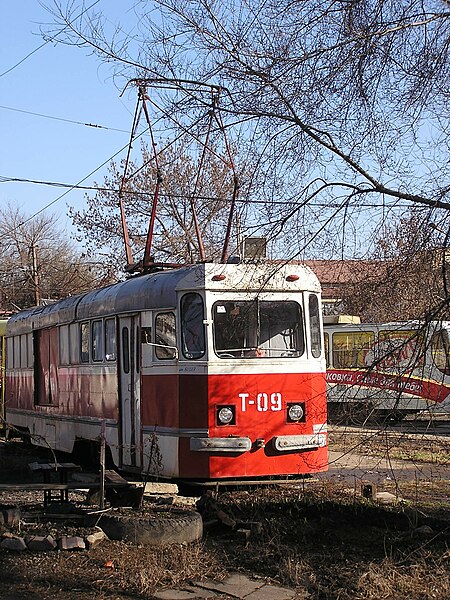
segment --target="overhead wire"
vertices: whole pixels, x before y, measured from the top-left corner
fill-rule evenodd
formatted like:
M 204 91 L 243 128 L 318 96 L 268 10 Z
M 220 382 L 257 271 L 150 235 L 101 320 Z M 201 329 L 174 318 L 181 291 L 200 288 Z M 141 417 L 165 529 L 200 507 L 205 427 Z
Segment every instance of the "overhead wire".
M 112 156 L 84 178 L 77 184 L 17 178 L 0 175 L 0 183 L 25 183 L 55 187 L 69 188 L 69 191 L 73 189 L 79 189 L 89 191 L 112 193 L 118 193 L 120 189 L 98 186 L 93 186 L 81 185 L 82 182 L 114 158 L 127 147 L 126 146 L 119 150 Z M 378 203 L 367 203 L 363 205 L 359 205 L 359 209 L 386 208 L 392 208 L 405 209 L 411 205 L 394 202 L 392 205 L 387 205 L 385 201 Z M 242 198 L 238 202 L 259 205 L 268 205 L 267 200 L 255 200 Z M 290 198 L 285 200 L 273 200 L 269 202 L 270 205 L 291 205 L 294 199 Z M 326 207 L 335 208 L 339 204 L 329 203 L 308 203 L 308 206 L 319 207 L 321 208 Z M 135 196 L 152 196 L 152 192 L 139 191 L 135 190 L 129 193 Z M 162 193 L 162 195 L 178 198 L 186 197 L 184 195 L 170 194 L 166 194 Z M 213 200 L 213 196 L 205 196 L 201 195 L 197 197 L 202 200 Z M 59 199 L 55 199 L 46 207 L 40 210 L 39 213 L 58 200 Z
M 74 189 L 81 185 L 84 181 L 90 177 L 107 164 L 128 147 L 128 143 L 121 148 L 115 153 L 93 170 L 75 184 L 65 184 L 68 188 L 65 192 L 47 204 L 39 210 L 19 224 L 17 227 L 19 227 L 29 222 L 33 219 L 38 215 L 46 210 L 64 197 Z M 147 132 L 144 130 L 134 138 L 137 139 Z M 64 185 L 60 186 L 64 188 Z M 13 229 L 11 232 L 15 230 Z
M 18 67 L 30 57 L 52 41 L 53 41 L 57 38 L 56 34 L 54 37 L 50 38 L 45 41 L 39 46 L 29 53 L 15 64 L 2 73 L 0 73 L 0 78 L 6 75 Z M 82 16 L 86 12 L 92 8 L 97 4 L 98 4 L 100 0 L 95 0 L 90 6 L 86 8 L 76 17 L 61 30 L 57 35 L 64 32 L 70 25 L 74 21 Z
M 127 130 L 115 128 L 107 126 L 79 121 L 60 117 L 53 116 L 17 108 L 0 105 L 0 109 L 13 111 L 30 115 L 65 122 L 80 125 L 93 128 L 113 131 L 125 133 L 129 133 Z

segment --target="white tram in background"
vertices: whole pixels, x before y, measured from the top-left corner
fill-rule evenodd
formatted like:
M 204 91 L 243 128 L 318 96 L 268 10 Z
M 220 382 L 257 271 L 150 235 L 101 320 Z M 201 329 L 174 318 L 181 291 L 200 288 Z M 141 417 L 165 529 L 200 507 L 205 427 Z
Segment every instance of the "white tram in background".
M 446 404 L 450 412 L 450 323 L 446 321 L 423 323 L 415 321 L 378 324 L 353 322 L 344 323 L 332 322 L 333 318 L 325 317 L 324 336 L 327 365 L 327 385 L 328 411 L 333 418 L 337 416 L 364 418 L 372 416 L 400 419 L 408 415 Z
M 327 468 L 325 365 L 319 281 L 308 267 L 297 265 L 261 264 L 202 264 L 136 276 L 118 284 L 19 313 L 9 319 L 7 327 L 6 419 L 10 426 L 30 434 L 33 443 L 71 453 L 78 444 L 96 444 L 103 434 L 115 467 L 132 472 L 144 472 L 161 478 L 203 482 L 244 481 L 295 476 L 322 471 Z

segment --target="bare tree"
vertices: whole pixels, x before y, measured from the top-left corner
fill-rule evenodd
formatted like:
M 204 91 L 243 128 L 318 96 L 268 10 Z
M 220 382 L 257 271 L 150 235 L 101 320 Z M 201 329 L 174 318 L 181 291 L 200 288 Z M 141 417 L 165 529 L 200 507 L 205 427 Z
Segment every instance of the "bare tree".
M 99 271 L 95 265 L 91 265 L 84 261 L 56 224 L 57 220 L 54 216 L 41 215 L 30 220 L 19 210 L 8 207 L 4 210 L 0 210 L 0 233 L 2 241 L 0 248 L 1 267 L 0 272 L 0 286 L 3 311 L 13 311 L 65 297 L 91 288 L 98 284 Z
M 221 95 L 221 108 L 226 124 L 240 131 L 240 154 L 252 164 L 253 177 L 240 196 L 255 202 L 255 188 L 264 207 L 253 226 L 271 238 L 274 249 L 289 248 L 290 256 L 318 255 L 322 258 L 364 255 L 380 236 L 390 213 L 399 204 L 430 207 L 429 217 L 446 230 L 449 224 L 449 172 L 448 149 L 449 63 L 448 59 L 450 10 L 443 0 L 410 0 L 401 3 L 390 0 L 293 0 L 197 0 L 157 0 L 136 2 L 135 11 L 140 33 L 129 35 L 119 26 L 110 30 L 107 13 L 81 12 L 76 2 L 55 2 L 52 6 L 56 27 L 49 34 L 69 44 L 85 47 L 115 65 L 115 75 L 123 80 L 135 77 L 169 77 L 183 87 L 182 80 L 209 82 L 227 91 Z M 183 102 L 166 97 L 165 111 L 181 129 L 186 115 L 207 104 L 202 94 L 192 89 Z
M 195 210 L 200 226 L 200 235 L 204 245 L 207 259 L 212 260 L 220 257 L 222 234 L 226 227 L 228 214 L 227 206 L 232 190 L 232 181 L 229 168 L 219 159 L 210 155 L 205 162 L 204 168 L 199 175 L 197 160 L 190 155 L 182 145 L 166 148 L 159 157 L 158 172 L 147 146 L 142 144 L 141 160 L 129 164 L 123 195 L 123 202 L 134 255 L 142 255 L 145 244 L 157 177 L 161 182 L 156 217 L 155 242 L 153 249 L 155 261 L 164 262 L 193 263 L 199 258 L 191 201 L 195 201 Z M 94 196 L 86 196 L 87 210 L 76 211 L 72 209 L 70 213 L 78 230 L 79 241 L 83 241 L 88 255 L 93 258 L 98 257 L 100 252 L 103 262 L 118 272 L 125 266 L 123 233 L 119 211 L 119 193 L 123 180 L 125 167 L 122 160 L 121 166 L 111 162 L 108 174 Z M 191 198 L 198 176 L 199 181 L 196 199 Z
M 423 318 L 430 320 L 449 319 L 448 298 L 448 288 L 449 280 L 448 265 L 449 255 L 439 233 L 429 221 L 429 211 L 413 210 L 399 219 L 396 223 L 387 224 L 379 239 L 367 273 L 363 281 L 348 285 L 343 294 L 344 310 L 349 313 L 359 315 L 363 321 L 376 322 L 398 321 Z

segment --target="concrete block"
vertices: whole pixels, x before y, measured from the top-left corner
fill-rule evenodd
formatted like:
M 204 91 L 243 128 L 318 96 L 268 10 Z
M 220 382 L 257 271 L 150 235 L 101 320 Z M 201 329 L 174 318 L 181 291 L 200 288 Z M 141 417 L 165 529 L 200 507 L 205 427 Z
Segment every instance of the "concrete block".
M 103 541 L 108 539 L 107 535 L 102 531 L 104 530 L 99 530 L 89 535 L 85 538 L 87 549 L 90 550 L 96 547 L 102 543 Z
M 245 598 L 263 586 L 265 582 L 258 582 L 250 579 L 244 575 L 238 574 L 234 574 L 222 582 L 218 582 L 210 580 L 203 582 L 195 580 L 194 585 L 200 588 L 214 591 L 223 594 L 227 594 L 239 598 Z
M 7 550 L 20 552 L 27 549 L 27 545 L 24 539 L 19 537 L 14 537 L 10 538 L 4 538 L 0 543 L 0 547 Z
M 61 550 L 85 550 L 86 546 L 85 542 L 83 538 L 79 536 L 63 536 L 58 539 L 58 548 Z
M 192 588 L 192 590 L 178 589 L 174 589 L 164 590 L 154 593 L 153 597 L 159 600 L 198 600 L 201 598 L 209 599 L 218 596 L 213 592 L 209 592 L 195 588 Z
M 253 592 L 245 597 L 245 600 L 294 600 L 296 593 L 294 590 L 273 585 L 266 585 Z
M 56 542 L 51 535 L 46 536 L 29 536 L 25 538 L 27 546 L 30 551 L 49 551 L 54 550 L 57 546 Z
M 162 494 L 171 494 L 175 495 L 178 494 L 178 485 L 170 483 L 160 482 L 148 482 L 145 484 L 145 488 L 144 492 L 146 495 L 149 494 L 161 495 Z M 138 486 L 143 484 L 142 483 L 136 482 L 134 483 Z
M 378 492 L 375 496 L 375 500 L 383 504 L 389 505 L 392 504 L 396 504 L 402 501 L 403 499 L 389 492 Z

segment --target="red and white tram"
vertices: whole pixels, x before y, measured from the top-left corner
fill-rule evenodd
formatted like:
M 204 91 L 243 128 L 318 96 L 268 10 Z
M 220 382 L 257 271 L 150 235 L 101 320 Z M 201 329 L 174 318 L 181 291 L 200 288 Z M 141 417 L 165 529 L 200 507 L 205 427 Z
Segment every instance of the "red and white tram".
M 207 263 L 138 276 L 112 286 L 18 313 L 7 322 L 7 351 L 6 414 L 8 424 L 30 433 L 34 443 L 70 453 L 77 443 L 96 443 L 104 434 L 115 467 L 132 472 L 144 472 L 161 478 L 205 482 L 282 478 L 326 470 L 327 466 L 325 367 L 319 281 L 308 267 L 299 265 L 241 264 L 213 264 Z

